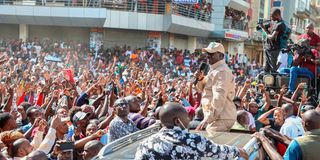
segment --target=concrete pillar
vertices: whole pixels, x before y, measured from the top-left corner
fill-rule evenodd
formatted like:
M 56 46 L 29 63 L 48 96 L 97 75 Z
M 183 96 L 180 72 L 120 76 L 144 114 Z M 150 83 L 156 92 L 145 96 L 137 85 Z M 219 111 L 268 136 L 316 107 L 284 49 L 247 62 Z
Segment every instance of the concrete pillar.
M 28 37 L 28 25 L 26 24 L 19 24 L 19 39 L 23 39 L 21 40 L 26 41 Z
M 194 49 L 195 50 L 197 46 L 197 38 L 193 36 L 188 36 L 188 46 L 187 44 L 188 50 L 191 52 L 189 53 L 193 53 Z

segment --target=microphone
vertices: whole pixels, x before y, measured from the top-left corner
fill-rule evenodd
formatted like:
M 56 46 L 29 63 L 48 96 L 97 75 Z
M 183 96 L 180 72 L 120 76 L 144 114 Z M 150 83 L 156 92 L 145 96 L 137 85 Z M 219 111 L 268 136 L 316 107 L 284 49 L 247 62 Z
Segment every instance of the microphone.
M 208 67 L 206 63 L 202 62 L 199 68 L 199 71 L 205 72 L 207 68 Z
M 197 70 L 202 72 L 205 73 L 208 67 L 209 66 L 205 63 L 203 61 L 200 65 L 199 69 Z M 198 78 L 196 76 L 194 83 L 195 86 L 198 82 Z

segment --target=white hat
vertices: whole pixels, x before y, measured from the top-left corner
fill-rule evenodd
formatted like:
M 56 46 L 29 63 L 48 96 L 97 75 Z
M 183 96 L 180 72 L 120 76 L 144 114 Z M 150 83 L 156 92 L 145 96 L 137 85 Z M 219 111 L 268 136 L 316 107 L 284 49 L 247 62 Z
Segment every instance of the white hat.
M 209 47 L 203 48 L 202 47 L 202 52 L 207 51 L 208 53 L 212 53 L 219 52 L 224 54 L 225 52 L 224 46 L 220 43 L 214 42 L 209 42 L 211 43 L 207 46 Z

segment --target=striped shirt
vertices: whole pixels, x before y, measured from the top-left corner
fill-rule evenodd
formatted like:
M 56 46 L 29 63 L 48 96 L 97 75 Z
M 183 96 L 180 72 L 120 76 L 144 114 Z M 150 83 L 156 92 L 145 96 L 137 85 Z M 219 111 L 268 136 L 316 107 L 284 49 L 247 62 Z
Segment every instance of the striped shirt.
M 157 121 L 156 120 L 152 118 L 142 116 L 141 114 L 137 113 L 129 113 L 128 117 L 137 125 L 137 128 L 142 129 L 144 129 L 153 124 Z

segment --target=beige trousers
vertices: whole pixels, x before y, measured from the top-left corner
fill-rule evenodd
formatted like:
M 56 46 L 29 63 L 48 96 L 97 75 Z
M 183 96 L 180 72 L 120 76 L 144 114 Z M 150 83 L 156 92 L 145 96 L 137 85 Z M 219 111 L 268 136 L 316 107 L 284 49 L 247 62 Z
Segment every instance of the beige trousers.
M 209 134 L 213 135 L 214 132 L 229 132 L 232 127 L 234 124 L 236 120 L 217 120 L 207 125 L 206 130 Z

